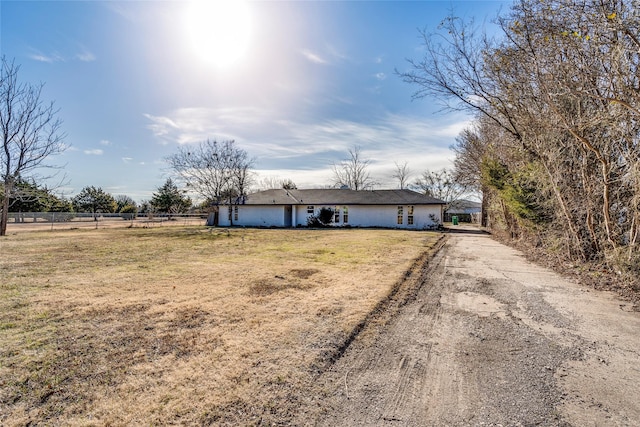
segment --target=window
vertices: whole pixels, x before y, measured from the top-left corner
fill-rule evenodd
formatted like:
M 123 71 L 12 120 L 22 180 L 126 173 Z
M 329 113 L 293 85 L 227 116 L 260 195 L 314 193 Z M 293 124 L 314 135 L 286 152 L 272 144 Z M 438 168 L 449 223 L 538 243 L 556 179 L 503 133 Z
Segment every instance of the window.
M 308 206 L 307 207 L 307 213 L 310 214 L 314 214 L 314 206 L 310 205 Z
M 407 209 L 407 224 L 409 225 L 413 225 L 414 223 L 414 206 L 408 206 Z
M 339 223 L 340 221 L 340 208 L 337 206 L 335 206 L 334 213 L 334 223 Z
M 403 224 L 403 219 L 404 213 L 403 206 L 398 206 L 397 211 L 397 224 Z
M 238 221 L 238 208 L 237 204 L 234 208 L 234 220 L 237 221 Z
M 232 206 L 229 206 L 228 209 L 228 220 L 231 221 L 232 219 Z
M 342 210 L 343 212 L 343 223 L 346 224 L 348 223 L 348 208 L 347 206 L 343 206 Z

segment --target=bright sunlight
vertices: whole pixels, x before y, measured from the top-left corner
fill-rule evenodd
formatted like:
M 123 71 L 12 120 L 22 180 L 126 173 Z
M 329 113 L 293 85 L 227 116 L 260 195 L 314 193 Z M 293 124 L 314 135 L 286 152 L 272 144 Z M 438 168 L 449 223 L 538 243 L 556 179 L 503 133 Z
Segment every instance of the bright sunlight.
M 251 33 L 251 16 L 246 2 L 242 0 L 199 0 L 191 2 L 186 17 L 186 23 L 187 29 L 193 49 L 200 58 L 206 61 L 219 66 L 228 66 L 240 59 L 247 50 Z

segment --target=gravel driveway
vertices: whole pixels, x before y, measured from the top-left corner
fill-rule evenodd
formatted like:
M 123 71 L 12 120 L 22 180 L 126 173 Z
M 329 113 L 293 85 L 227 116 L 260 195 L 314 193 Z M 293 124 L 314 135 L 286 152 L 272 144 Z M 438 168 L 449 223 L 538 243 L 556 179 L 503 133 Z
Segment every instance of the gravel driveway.
M 387 320 L 367 327 L 334 365 L 318 379 L 314 395 L 309 397 L 297 423 L 301 425 L 342 426 L 640 426 L 640 314 L 612 294 L 585 288 L 526 260 L 519 252 L 497 242 L 488 235 L 472 228 L 458 227 L 435 258 L 422 271 L 413 294 L 399 305 Z

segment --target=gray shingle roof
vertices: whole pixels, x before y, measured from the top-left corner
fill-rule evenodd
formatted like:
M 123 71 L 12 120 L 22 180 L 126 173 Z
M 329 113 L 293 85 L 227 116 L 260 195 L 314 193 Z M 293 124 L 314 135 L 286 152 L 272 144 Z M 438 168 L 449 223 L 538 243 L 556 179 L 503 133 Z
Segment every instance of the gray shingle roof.
M 423 205 L 444 204 L 444 201 L 409 190 L 383 190 L 361 191 L 337 189 L 311 189 L 295 190 L 273 189 L 250 194 L 240 201 L 241 204 L 260 205 L 373 205 Z
M 467 209 L 481 209 L 483 203 L 462 199 L 461 200 L 457 200 L 449 204 L 447 212 L 463 212 Z

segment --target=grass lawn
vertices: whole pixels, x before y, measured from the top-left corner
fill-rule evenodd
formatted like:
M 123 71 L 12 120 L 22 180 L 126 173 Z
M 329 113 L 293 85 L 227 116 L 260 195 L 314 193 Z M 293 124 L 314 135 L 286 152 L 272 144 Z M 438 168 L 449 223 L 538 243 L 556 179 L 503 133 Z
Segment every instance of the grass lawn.
M 211 424 L 220 425 L 285 424 L 320 371 L 356 326 L 386 297 L 420 255 L 432 250 L 440 235 L 436 233 L 394 230 L 303 230 L 208 229 L 203 227 L 167 227 L 23 232 L 0 238 L 0 425 L 106 425 Z

